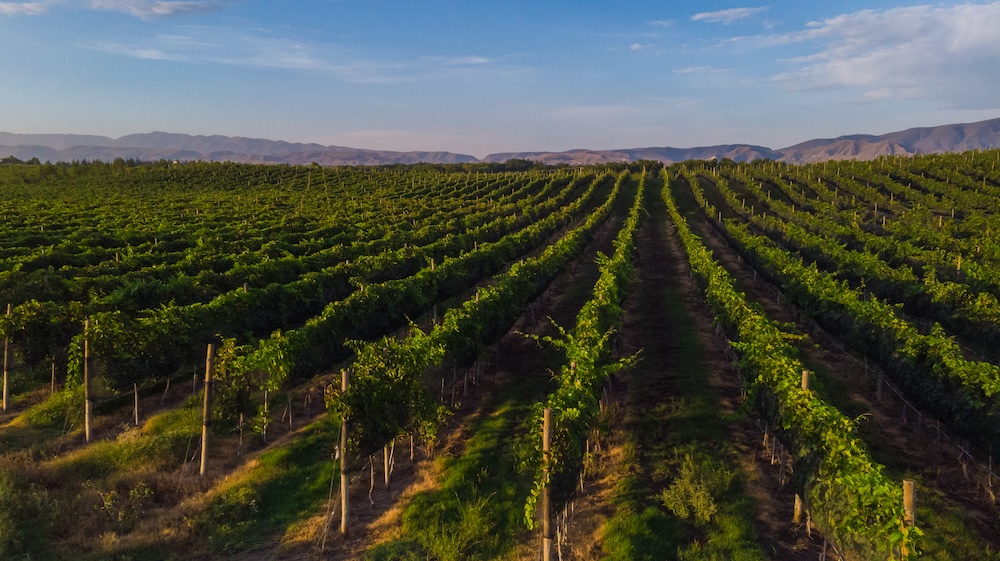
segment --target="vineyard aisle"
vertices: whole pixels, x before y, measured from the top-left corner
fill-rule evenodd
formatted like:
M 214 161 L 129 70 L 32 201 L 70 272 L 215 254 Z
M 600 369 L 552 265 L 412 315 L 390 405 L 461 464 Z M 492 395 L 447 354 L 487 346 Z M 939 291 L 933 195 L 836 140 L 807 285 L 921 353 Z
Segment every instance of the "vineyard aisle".
M 551 284 L 546 294 L 539 299 L 534 313 L 525 313 L 506 336 L 496 344 L 492 362 L 484 366 L 480 387 L 471 392 L 443 429 L 436 458 L 418 463 L 411 486 L 395 493 L 391 506 L 379 506 L 380 516 L 371 518 L 356 537 L 332 546 L 329 560 L 374 559 L 424 558 L 425 554 L 439 556 L 447 550 L 458 559 L 468 555 L 483 559 L 505 556 L 531 557 L 531 549 L 517 540 L 528 533 L 522 521 L 523 506 L 531 479 L 515 471 L 517 437 L 529 429 L 523 425 L 530 417 L 531 406 L 552 389 L 552 371 L 558 369 L 562 355 L 555 349 L 540 346 L 522 334 L 555 335 L 550 319 L 563 326 L 570 326 L 583 303 L 588 299 L 599 272 L 595 260 L 598 250 L 608 255 L 636 188 L 636 180 L 629 181 L 611 216 L 579 258 Z
M 887 467 L 893 480 L 915 479 L 917 483 L 917 519 L 925 535 L 922 542 L 924 556 L 933 559 L 1000 559 L 1000 520 L 997 510 L 975 484 L 966 481 L 956 448 L 945 441 L 937 442 L 936 434 L 916 430 L 912 424 L 903 421 L 906 415 L 901 404 L 888 394 L 877 404 L 874 394 L 874 373 L 866 378 L 864 364 L 833 347 L 826 339 L 807 337 L 798 346 L 804 362 L 813 372 L 813 388 L 824 399 L 852 418 L 862 417 L 857 431 L 867 445 L 874 460 Z M 688 221 L 715 256 L 737 280 L 750 299 L 760 304 L 772 319 L 794 325 L 803 333 L 811 328 L 811 321 L 791 308 L 785 299 L 778 301 L 775 297 L 774 287 L 762 279 L 758 279 L 734 249 L 698 214 L 696 205 L 686 188 L 675 188 L 677 199 L 687 210 Z
M 711 316 L 689 274 L 685 258 L 658 192 L 658 185 L 647 189 L 647 216 L 639 233 L 637 273 L 626 301 L 622 335 L 624 353 L 641 351 L 639 364 L 615 375 L 610 419 L 610 442 L 596 454 L 583 492 L 573 507 L 564 559 L 673 559 L 683 552 L 686 558 L 720 558 L 796 560 L 815 559 L 822 542 L 809 540 L 803 527 L 791 524 L 793 497 L 790 486 L 780 487 L 777 472 L 761 445 L 762 432 L 753 417 L 739 411 L 741 393 L 729 361 L 724 358 L 724 342 L 714 333 Z M 684 491 L 685 484 L 700 484 L 712 494 L 701 511 Z

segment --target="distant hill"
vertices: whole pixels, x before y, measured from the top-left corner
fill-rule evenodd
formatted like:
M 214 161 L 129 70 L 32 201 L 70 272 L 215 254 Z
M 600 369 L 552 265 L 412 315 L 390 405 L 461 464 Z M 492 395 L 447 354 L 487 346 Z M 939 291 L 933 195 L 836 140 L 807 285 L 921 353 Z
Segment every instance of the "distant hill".
M 952 152 L 1000 147 L 1000 118 L 975 123 L 916 128 L 880 135 L 852 135 L 829 139 L 812 140 L 779 150 L 783 155 L 781 159 L 791 163 L 803 163 L 830 160 L 850 159 L 867 160 L 884 155 L 907 155 Z
M 728 158 L 735 161 L 747 161 L 757 159 L 771 159 L 794 163 L 805 163 L 837 159 L 869 160 L 884 155 L 908 155 L 950 152 L 1000 147 L 1000 118 L 975 123 L 916 128 L 880 135 L 851 135 L 830 139 L 817 139 L 776 150 L 765 147 L 742 144 L 691 148 L 643 148 L 608 150 L 573 150 L 561 152 L 531 152 L 490 154 L 483 161 L 500 162 L 513 158 L 531 159 L 550 164 L 568 163 L 573 164 L 605 163 L 648 159 L 670 163 L 692 159 Z
M 735 161 L 743 161 L 768 158 L 775 159 L 781 158 L 781 154 L 765 147 L 746 145 L 723 145 L 719 146 L 688 148 L 655 147 L 597 151 L 580 149 L 561 152 L 499 153 L 486 156 L 482 161 L 489 162 L 502 162 L 512 159 L 529 159 L 552 165 L 563 164 L 580 165 L 642 160 L 657 160 L 668 164 L 693 159 L 729 158 Z
M 0 154 L 11 155 L 23 160 L 35 157 L 42 161 L 67 161 L 92 160 L 111 161 L 117 158 L 144 160 L 191 160 L 228 161 L 250 163 L 273 163 L 337 165 L 368 165 L 428 163 L 465 163 L 478 161 L 474 156 L 444 152 L 403 152 L 370 150 L 239 137 L 213 136 L 197 136 L 159 132 L 128 135 L 115 139 L 99 136 L 44 134 L 16 134 L 0 132 Z
M 225 136 L 197 136 L 160 132 L 128 135 L 115 139 L 101 136 L 48 134 L 16 134 L 0 132 L 0 156 L 12 155 L 24 161 L 36 157 L 42 161 L 113 160 L 117 158 L 145 160 L 194 160 L 302 164 L 316 162 L 322 165 L 384 165 L 389 164 L 502 162 L 512 159 L 527 159 L 554 165 L 561 164 L 578 165 L 653 160 L 669 163 L 694 159 L 728 158 L 735 161 L 770 159 L 794 163 L 804 163 L 837 159 L 868 160 L 884 155 L 909 155 L 993 148 L 1000 146 L 1000 118 L 975 123 L 916 128 L 880 135 L 862 134 L 812 140 L 777 150 L 760 146 L 737 144 L 690 148 L 657 147 L 604 150 L 581 149 L 558 152 L 514 152 L 491 154 L 481 160 L 469 155 L 446 152 L 397 152 Z

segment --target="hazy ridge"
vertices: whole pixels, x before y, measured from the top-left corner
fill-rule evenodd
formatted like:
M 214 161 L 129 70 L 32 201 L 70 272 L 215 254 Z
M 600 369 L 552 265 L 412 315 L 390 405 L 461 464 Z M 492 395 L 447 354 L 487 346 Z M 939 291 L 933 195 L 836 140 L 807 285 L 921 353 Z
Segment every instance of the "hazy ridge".
M 161 132 L 128 135 L 115 139 L 103 136 L 56 134 L 17 134 L 0 132 L 0 156 L 11 155 L 23 160 L 34 158 L 45 161 L 113 160 L 117 158 L 144 160 L 194 160 L 272 163 L 338 165 L 382 165 L 386 164 L 502 162 L 511 159 L 528 159 L 550 164 L 595 164 L 646 159 L 670 163 L 692 159 L 728 158 L 737 161 L 768 159 L 797 163 L 845 159 L 868 160 L 884 155 L 908 155 L 986 149 L 1000 146 L 1000 118 L 973 123 L 914 128 L 881 135 L 856 134 L 829 139 L 815 139 L 777 150 L 762 146 L 735 144 L 691 148 L 653 147 L 610 150 L 592 150 L 582 149 L 557 152 L 513 152 L 490 154 L 480 160 L 470 155 L 439 151 L 387 151 L 216 135 L 198 136 Z

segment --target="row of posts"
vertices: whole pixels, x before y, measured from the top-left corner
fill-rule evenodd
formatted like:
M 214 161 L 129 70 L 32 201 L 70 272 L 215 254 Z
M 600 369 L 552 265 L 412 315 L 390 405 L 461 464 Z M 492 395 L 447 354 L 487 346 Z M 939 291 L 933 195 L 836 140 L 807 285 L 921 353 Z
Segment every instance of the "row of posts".
M 214 363 L 217 345 L 209 344 L 207 348 L 203 408 L 200 475 L 205 476 L 207 469 L 208 441 L 212 418 L 212 410 L 214 395 Z M 91 389 L 92 371 L 90 341 L 90 319 L 85 320 L 83 377 L 85 408 L 85 438 L 88 443 L 93 439 L 93 424 L 92 420 L 94 405 Z M 346 416 L 342 418 L 339 450 L 340 454 L 340 484 L 342 501 L 341 533 L 347 534 L 348 529 L 348 487 L 347 466 L 348 420 Z M 551 519 L 550 487 L 547 483 L 541 493 L 542 525 L 542 561 L 551 561 L 553 538 Z M 545 408 L 543 415 L 543 429 L 542 442 L 544 479 L 548 482 L 551 447 L 551 408 Z M 908 526 L 915 526 L 915 480 L 905 479 L 903 483 L 904 523 Z M 3 356 L 3 410 L 7 411 L 8 401 L 9 340 L 5 336 Z M 801 497 L 796 493 L 793 515 L 793 523 L 801 523 L 803 504 Z M 802 369 L 801 388 L 807 392 L 810 388 L 811 373 Z M 349 372 L 345 368 L 342 372 L 341 389 L 346 393 L 349 385 Z M 136 422 L 138 422 L 138 391 L 135 404 Z M 11 315 L 11 307 L 8 303 L 7 315 Z
M 212 408 L 214 396 L 214 364 L 216 344 L 209 344 L 207 348 L 203 409 L 200 475 L 205 476 L 207 469 L 208 441 L 212 418 Z M 85 406 L 85 438 L 88 443 L 93 439 L 93 424 L 92 420 L 94 405 L 91 389 L 92 371 L 90 341 L 90 319 L 85 321 L 83 378 Z M 347 462 L 348 418 L 344 416 L 341 423 L 340 446 L 340 479 L 342 503 L 341 532 L 346 533 L 348 529 L 348 491 Z M 543 561 L 551 561 L 553 538 L 551 522 L 551 509 L 549 484 L 542 489 L 541 499 L 543 544 L 542 549 Z M 551 450 L 551 408 L 545 408 L 543 415 L 543 476 L 547 482 Z M 915 481 L 908 478 L 903 481 L 905 514 L 904 523 L 910 526 L 915 525 Z M 4 410 L 8 409 L 8 393 L 9 340 L 4 338 L 3 401 Z M 793 523 L 801 523 L 803 503 L 800 496 L 796 494 L 793 517 Z M 802 370 L 801 385 L 803 390 L 809 391 L 811 375 L 808 370 Z M 341 389 L 346 393 L 349 383 L 349 373 L 345 368 L 342 372 Z M 136 416 L 138 415 L 138 403 L 135 404 Z M 6 312 L 10 315 L 10 304 Z
M 217 346 L 213 343 L 207 346 L 204 392 L 200 468 L 200 476 L 204 476 L 207 470 L 208 448 L 208 441 L 212 418 L 212 411 L 214 396 L 214 363 Z M 90 320 L 86 319 L 84 326 L 85 335 L 84 342 L 83 381 L 84 391 L 85 411 L 84 430 L 86 443 L 90 443 L 93 438 L 93 421 L 94 401 L 91 388 L 92 384 L 92 367 L 90 343 Z M 136 424 L 138 424 L 138 395 L 137 386 L 134 385 L 135 402 L 134 407 Z M 7 354 L 5 351 L 5 363 Z

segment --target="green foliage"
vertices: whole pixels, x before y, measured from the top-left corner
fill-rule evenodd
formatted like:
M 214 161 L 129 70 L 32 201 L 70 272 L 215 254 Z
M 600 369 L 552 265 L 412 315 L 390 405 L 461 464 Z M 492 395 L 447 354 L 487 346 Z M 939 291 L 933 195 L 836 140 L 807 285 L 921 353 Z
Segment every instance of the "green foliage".
M 152 491 L 144 481 L 140 481 L 124 495 L 115 490 L 99 493 L 102 502 L 94 507 L 107 516 L 114 532 L 119 533 L 126 533 L 132 530 L 143 515 L 152 498 Z
M 911 308 L 927 300 L 933 304 L 928 310 L 973 337 L 997 328 L 992 321 L 1000 316 L 996 298 L 981 292 L 977 297 L 967 284 L 938 280 L 939 272 L 923 259 L 908 259 L 925 270 L 922 283 L 908 265 L 894 267 L 879 257 L 879 249 L 892 245 L 899 232 L 864 233 L 859 227 L 849 228 L 827 217 L 838 215 L 836 205 L 819 197 L 805 198 L 783 178 L 755 171 L 754 178 L 765 178 L 802 206 L 812 205 L 812 212 L 790 212 L 781 202 L 770 202 L 771 215 L 766 219 L 743 212 L 726 180 L 716 182 L 732 209 L 748 221 L 817 259 L 811 264 L 764 236 L 755 234 L 746 223 L 729 220 L 721 224 L 730 240 L 759 268 L 782 285 L 789 297 L 824 325 L 857 347 L 877 357 L 915 402 L 924 406 L 986 450 L 1000 442 L 993 420 L 1000 406 L 1000 366 L 987 362 L 966 359 L 962 350 L 940 325 L 934 324 L 928 334 L 903 315 L 903 306 L 889 302 L 907 302 Z M 926 239 L 936 248 L 951 244 L 911 216 L 897 202 L 895 222 L 906 226 L 908 241 L 900 240 L 899 244 L 912 244 L 912 239 Z M 865 241 L 867 252 L 851 251 L 835 239 L 849 237 Z M 733 174 L 754 192 L 757 180 L 745 174 Z M 818 263 L 832 263 L 836 272 L 823 272 Z M 841 276 L 860 282 L 860 287 L 853 288 Z M 820 186 L 815 187 L 817 193 L 831 195 Z M 927 251 L 912 247 L 913 252 L 924 255 Z M 887 298 L 881 299 L 869 294 L 874 291 Z M 883 208 L 894 203 L 882 200 Z M 896 190 L 909 196 L 911 191 Z M 814 234 L 808 228 L 824 233 Z
M 442 561 L 483 560 L 493 558 L 493 554 L 501 549 L 501 544 L 509 538 L 501 534 L 493 524 L 492 507 L 489 496 L 471 499 L 457 498 L 453 501 L 431 505 L 431 509 L 449 509 L 445 512 L 437 512 L 431 511 L 418 514 L 416 510 L 408 510 L 409 518 L 403 522 L 410 527 L 421 526 L 410 531 L 419 536 L 420 543 L 433 558 Z M 422 522 L 427 519 L 437 519 L 441 521 L 440 525 L 428 526 Z
M 524 521 L 528 528 L 534 528 L 536 506 L 543 489 L 548 485 L 553 487 L 552 500 L 554 509 L 560 508 L 572 495 L 584 457 L 586 439 L 595 425 L 599 409 L 599 393 L 612 373 L 633 363 L 636 356 L 611 361 L 611 345 L 616 329 L 621 323 L 621 305 L 626 287 L 631 278 L 635 236 L 641 213 L 646 177 L 643 173 L 630 211 L 614 242 L 615 252 L 610 258 L 599 253 L 597 258 L 600 274 L 594 286 L 592 296 L 583 306 L 577 316 L 575 328 L 570 332 L 557 325 L 558 337 L 534 338 L 553 345 L 565 352 L 566 360 L 557 377 L 558 387 L 547 399 L 534 407 L 530 446 L 521 451 L 520 470 L 533 474 L 535 483 L 525 504 Z M 545 407 L 552 408 L 553 429 L 547 467 L 545 463 L 540 429 Z M 629 177 L 626 172 L 619 176 L 615 188 L 619 189 Z
M 680 458 L 678 473 L 668 488 L 663 491 L 661 497 L 663 504 L 680 519 L 692 519 L 705 523 L 710 521 L 717 510 L 716 497 L 727 491 L 733 480 L 734 474 L 718 461 L 691 451 Z
M 476 296 L 449 310 L 428 335 L 411 328 L 408 338 L 401 342 L 387 336 L 367 344 L 353 343 L 357 359 L 351 369 L 357 373 L 357 391 L 353 380 L 347 395 L 342 397 L 335 387 L 328 402 L 331 414 L 338 417 L 346 411 L 359 426 L 352 433 L 352 442 L 365 457 L 388 443 L 391 439 L 405 432 L 419 432 L 422 436 L 433 437 L 441 414 L 423 378 L 424 370 L 441 365 L 446 358 L 459 362 L 466 362 L 478 357 L 482 349 L 505 333 L 524 309 L 584 246 L 595 230 L 608 216 L 620 190 L 619 180 L 607 199 L 589 215 L 583 224 L 571 230 L 537 256 L 514 263 L 505 274 L 499 275 L 491 285 L 476 290 Z M 448 261 L 432 269 L 425 269 L 428 278 L 458 270 L 465 276 L 468 272 L 460 258 Z M 484 244 L 465 257 L 471 261 L 473 255 L 494 252 L 500 246 Z M 556 223 L 546 224 L 542 221 L 532 226 L 541 228 L 536 234 L 544 233 Z M 588 192 L 592 192 L 603 180 L 591 181 Z M 408 292 L 421 293 L 410 285 Z
M 400 540 L 383 544 L 379 544 L 366 551 L 362 557 L 362 561 L 425 561 L 428 557 L 427 552 L 419 542 L 412 540 Z
M 52 526 L 52 511 L 55 507 L 47 491 L 0 466 L 0 558 L 13 560 L 22 559 L 32 559 L 35 554 L 46 551 L 48 547 L 49 533 Z
M 342 346 L 327 341 L 379 336 L 421 307 L 504 266 L 577 216 L 600 185 L 591 174 L 546 169 L 516 174 L 468 175 L 467 170 L 393 169 L 379 172 L 228 164 L 154 164 L 114 166 L 96 163 L 70 166 L 41 166 L 33 171 L 5 169 L 0 184 L 8 217 L 0 249 L 0 298 L 15 305 L 11 320 L 0 320 L 0 329 L 29 364 L 70 349 L 70 380 L 80 380 L 83 318 L 93 319 L 91 346 L 104 380 L 115 390 L 173 374 L 182 364 L 200 361 L 198 348 L 216 337 L 236 339 L 246 369 L 265 373 L 261 384 L 273 392 L 293 373 L 306 374 L 346 355 Z M 441 263 L 450 258 L 463 261 L 438 275 L 418 275 L 431 258 Z M 342 303 L 354 293 L 363 293 L 347 306 Z M 323 196 L 312 196 L 321 180 Z M 473 251 L 490 243 L 492 251 Z
M 435 437 L 438 419 L 438 406 L 425 381 L 424 374 L 425 370 L 443 359 L 445 350 L 441 344 L 425 334 L 412 324 L 408 334 L 403 340 L 386 337 L 372 345 L 357 341 L 349 343 L 356 352 L 349 388 L 346 393 L 333 385 L 327 395 L 328 410 L 335 419 L 346 415 L 350 420 L 350 436 L 352 448 L 363 458 L 372 455 L 397 436 L 409 432 L 431 440 Z
M 63 390 L 57 392 L 41 402 L 31 407 L 22 414 L 27 423 L 36 427 L 68 427 L 77 426 L 82 420 L 83 416 L 84 398 L 82 386 L 68 384 Z
M 706 298 L 720 322 L 737 334 L 741 371 L 771 427 L 779 428 L 794 457 L 795 481 L 813 511 L 813 519 L 841 545 L 866 557 L 892 555 L 904 546 L 914 558 L 920 534 L 919 528 L 904 528 L 902 521 L 902 492 L 900 484 L 889 480 L 883 473 L 883 467 L 872 461 L 863 444 L 854 434 L 853 423 L 810 391 L 801 389 L 801 364 L 785 333 L 758 309 L 749 305 L 744 295 L 736 290 L 734 280 L 691 232 L 673 200 L 667 179 L 663 195 L 694 273 L 705 288 Z M 705 201 L 697 175 L 689 173 L 684 177 L 709 217 L 715 216 L 715 210 Z

